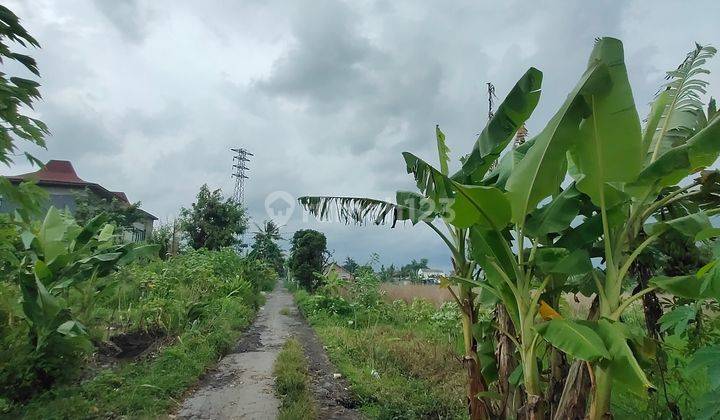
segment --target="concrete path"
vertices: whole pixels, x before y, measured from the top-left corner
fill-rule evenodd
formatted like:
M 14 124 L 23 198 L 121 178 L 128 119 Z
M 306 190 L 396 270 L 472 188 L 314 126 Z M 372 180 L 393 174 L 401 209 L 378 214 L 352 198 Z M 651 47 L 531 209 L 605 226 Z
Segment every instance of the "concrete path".
M 184 401 L 176 418 L 191 419 L 276 419 L 278 414 L 279 401 L 274 394 L 272 369 L 275 360 L 283 344 L 301 320 L 294 316 L 285 316 L 280 313 L 283 308 L 295 311 L 295 304 L 292 296 L 281 284 L 268 295 L 265 306 L 261 308 L 255 321 L 239 342 L 235 350 L 223 358 L 213 370 L 209 372 L 199 385 L 198 389 Z

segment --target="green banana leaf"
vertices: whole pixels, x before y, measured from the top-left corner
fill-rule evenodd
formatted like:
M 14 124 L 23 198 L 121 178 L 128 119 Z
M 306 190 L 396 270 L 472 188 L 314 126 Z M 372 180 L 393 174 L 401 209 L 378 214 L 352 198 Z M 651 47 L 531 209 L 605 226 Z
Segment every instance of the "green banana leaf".
M 521 226 L 524 224 L 525 217 L 542 199 L 558 192 L 566 172 L 565 156 L 567 151 L 577 140 L 580 133 L 580 123 L 590 111 L 584 97 L 590 95 L 605 92 L 612 86 L 614 71 L 609 70 L 611 66 L 617 65 L 617 49 L 620 48 L 620 57 L 622 57 L 622 47 L 619 41 L 609 38 L 603 38 L 596 43 L 587 69 L 560 109 L 538 136 L 533 139 L 533 144 L 511 174 L 506 185 L 512 209 L 512 221 Z
M 720 149 L 720 118 L 715 118 L 712 122 L 682 145 L 672 148 L 651 164 L 643 169 L 635 181 L 629 184 L 626 190 L 636 197 L 644 197 L 661 188 L 677 184 L 682 179 L 711 165 L 717 160 Z
M 702 67 L 716 52 L 715 47 L 696 45 L 696 48 L 689 52 L 683 62 L 678 68 L 668 72 L 668 81 L 653 103 L 643 139 L 644 152 L 648 163 L 652 163 L 674 146 L 682 144 L 693 134 L 704 127 L 707 123 L 700 95 L 705 94 L 708 82 L 700 78 L 700 75 L 709 74 L 708 70 Z
M 563 248 L 549 247 L 541 247 L 536 250 L 533 262 L 542 273 L 547 274 L 579 275 L 589 272 L 593 268 L 587 251 L 583 249 L 579 249 L 571 250 Z
M 659 234 L 669 229 L 671 229 L 691 239 L 695 239 L 697 235 L 703 232 L 709 232 L 713 227 L 711 222 L 707 214 L 703 212 L 698 212 L 670 220 L 649 224 L 648 224 L 643 228 L 648 235 Z
M 627 342 L 629 335 L 625 329 L 620 323 L 608 320 L 603 318 L 597 322 L 595 330 L 603 341 L 611 356 L 608 362 L 600 362 L 606 364 L 614 381 L 623 384 L 625 388 L 637 395 L 642 396 L 647 398 L 649 390 L 654 389 L 634 355 Z
M 610 360 L 611 356 L 605 344 L 599 335 L 591 328 L 586 325 L 566 319 L 553 319 L 536 326 L 535 329 L 543 338 L 555 347 L 572 356 L 578 359 L 586 361 L 593 362 L 603 359 Z
M 408 173 L 412 173 L 420 191 L 436 203 L 438 213 L 442 213 L 447 222 L 461 228 L 467 228 L 477 223 L 485 227 L 496 229 L 503 229 L 508 223 L 510 219 L 510 207 L 502 191 L 494 187 L 461 185 L 445 175 L 421 159 L 409 152 L 404 152 L 403 155 L 405 159 Z
M 595 205 L 608 207 L 614 204 L 606 193 L 609 183 L 619 184 L 634 181 L 640 172 L 643 160 L 640 124 L 626 70 L 622 43 L 618 39 L 604 38 L 596 45 L 589 62 L 602 63 L 604 76 L 581 91 L 589 114 L 581 123 L 577 140 L 572 143 L 569 153 L 578 174 L 574 174 L 577 188 L 590 197 Z
M 542 238 L 551 233 L 557 233 L 563 231 L 569 227 L 571 223 L 579 214 L 582 203 L 581 197 L 582 193 L 577 190 L 573 184 L 567 188 L 546 205 L 531 212 L 526 220 L 524 233 L 531 237 L 538 238 Z
M 539 101 L 542 81 L 542 73 L 535 68 L 530 68 L 518 81 L 504 100 L 479 136 L 470 154 L 464 163 L 460 171 L 453 175 L 452 179 L 462 184 L 473 185 L 479 184 L 492 164 L 497 160 L 501 153 L 507 146 L 519 128 L 531 115 Z

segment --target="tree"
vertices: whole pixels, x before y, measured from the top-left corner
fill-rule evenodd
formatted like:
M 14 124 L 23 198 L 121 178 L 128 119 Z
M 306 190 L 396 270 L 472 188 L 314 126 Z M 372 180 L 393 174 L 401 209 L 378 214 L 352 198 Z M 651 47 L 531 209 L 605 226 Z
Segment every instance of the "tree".
M 379 277 L 382 281 L 387 282 L 393 281 L 398 273 L 397 269 L 395 267 L 392 263 L 389 267 L 385 267 L 383 264 L 381 267 L 378 274 Z
M 291 247 L 289 265 L 291 271 L 294 277 L 302 287 L 310 291 L 314 291 L 320 286 L 318 277 L 314 274 L 322 272 L 327 252 L 326 248 L 327 244 L 326 238 L 323 233 L 310 229 L 296 231 L 291 241 Z
M 166 223 L 165 224 L 161 224 L 153 229 L 151 237 L 149 238 L 147 242 L 158 246 L 158 252 L 161 259 L 165 260 L 170 256 L 173 239 L 173 226 Z
M 100 197 L 87 189 L 75 195 L 76 209 L 75 207 L 74 218 L 79 224 L 83 224 L 101 213 L 106 213 L 109 223 L 113 223 L 116 227 L 127 228 L 132 228 L 134 223 L 142 219 L 144 215 L 140 208 L 141 202 L 129 204 L 121 201 L 114 197 L 110 198 Z
M 33 108 L 33 102 L 41 98 L 38 82 L 21 77 L 10 76 L 4 71 L 0 71 L 0 131 L 0 162 L 8 166 L 13 162 L 12 157 L 18 150 L 17 140 L 26 141 L 34 145 L 45 148 L 45 135 L 50 133 L 48 127 L 41 121 L 21 113 L 23 108 Z M 11 61 L 15 61 L 36 76 L 40 76 L 36 62 L 32 57 L 12 50 L 9 41 L 24 47 L 30 46 L 40 48 L 39 44 L 23 27 L 15 14 L 0 4 L 0 64 L 4 66 Z M 0 177 L 0 195 L 20 205 L 21 211 L 39 214 L 41 193 L 32 190 L 31 183 L 24 183 L 24 187 L 15 187 L 4 177 Z M 44 165 L 40 161 L 27 152 L 23 153 L 31 164 Z
M 252 258 L 267 261 L 275 270 L 279 276 L 283 276 L 285 271 L 284 265 L 285 259 L 282 251 L 276 241 L 281 239 L 279 228 L 272 220 L 266 220 L 262 227 L 258 226 L 258 230 L 254 233 L 249 257 Z
M 625 68 L 622 42 L 603 37 L 596 42 L 585 72 L 555 115 L 537 136 L 501 155 L 538 104 L 542 74 L 533 67 L 523 75 L 482 131 L 469 155 L 462 159 L 461 169 L 450 176 L 444 134 L 436 128 L 439 170 L 411 153 L 403 153 L 408 173 L 413 175 L 420 193 L 398 191 L 395 203 L 360 197 L 300 197 L 300 203 L 319 218 L 331 218 L 333 211 L 345 222 L 423 222 L 439 235 L 452 254 L 453 273 L 443 283 L 461 308 L 468 382 L 467 397 L 471 419 L 482 419 L 522 410 L 524 418 L 572 418 L 577 416 L 598 419 L 610 417 L 610 400 L 614 386 L 643 397 L 654 387 L 628 344 L 643 341 L 624 325 L 623 314 L 631 304 L 657 288 L 686 299 L 704 299 L 720 296 L 720 266 L 715 259 L 694 275 L 651 277 L 647 287 L 629 296 L 622 292 L 627 289 L 630 269 L 641 252 L 671 230 L 695 241 L 706 241 L 720 232 L 711 225 L 710 216 L 718 213 L 718 196 L 701 192 L 718 190 L 720 173 L 712 170 L 682 188 L 676 184 L 698 170 L 713 165 L 720 152 L 720 118 L 712 100 L 705 111 L 699 98 L 707 86 L 702 66 L 716 51 L 711 47 L 697 46 L 678 69 L 669 73 L 669 80 L 655 101 L 642 131 Z M 479 307 L 499 302 L 511 320 L 512 330 L 491 325 L 510 340 L 522 377 L 520 387 L 497 387 L 507 377 L 491 382 L 497 363 L 492 352 L 494 332 L 478 321 Z M 587 319 L 571 320 L 556 311 L 559 293 L 580 291 L 596 297 Z M 541 375 L 540 368 L 548 365 L 553 378 L 566 379 L 561 393 Z M 663 219 L 667 206 L 681 203 L 681 212 Z M 506 411 L 516 392 L 522 392 L 521 406 Z M 573 364 L 563 368 L 564 357 L 545 358 L 544 354 L 564 354 Z M 485 397 L 494 389 L 502 395 L 499 401 Z M 590 262 L 590 256 L 603 257 L 599 266 Z M 586 414 L 587 391 L 593 394 Z
M 0 162 L 9 165 L 12 161 L 11 155 L 16 152 L 17 146 L 15 142 L 17 138 L 28 141 L 40 147 L 45 147 L 44 135 L 49 133 L 47 126 L 41 121 L 25 115 L 20 112 L 23 106 L 31 108 L 34 100 L 42 98 L 37 87 L 41 86 L 35 81 L 19 77 L 9 77 L 4 73 L 0 72 L 0 89 L 3 93 L 0 97 L 1 106 L 0 115 L 2 122 L 0 126 Z M 40 48 L 39 43 L 20 25 L 18 17 L 11 11 L 5 7 L 0 5 L 0 48 L 0 64 L 11 60 L 19 63 L 36 76 L 40 76 L 36 62 L 32 57 L 11 50 L 6 40 L 12 41 L 24 47 L 31 46 Z M 29 153 L 25 153 L 26 158 L 32 163 L 43 165 Z
M 349 272 L 354 274 L 356 270 L 360 267 L 358 263 L 352 258 L 348 256 L 342 266 L 343 268 Z
M 428 265 L 429 262 L 427 258 L 422 258 L 418 261 L 412 258 L 411 262 L 405 265 L 400 268 L 400 273 L 401 277 L 410 279 L 414 281 L 419 281 L 418 269 L 425 269 L 429 268 Z
M 206 248 L 210 250 L 215 250 L 240 243 L 239 235 L 245 234 L 247 227 L 247 218 L 244 209 L 231 199 L 223 200 L 220 189 L 211 191 L 205 183 L 197 194 L 196 202 L 192 204 L 190 209 L 182 208 L 180 214 L 180 226 L 189 238 L 191 246 L 195 249 Z

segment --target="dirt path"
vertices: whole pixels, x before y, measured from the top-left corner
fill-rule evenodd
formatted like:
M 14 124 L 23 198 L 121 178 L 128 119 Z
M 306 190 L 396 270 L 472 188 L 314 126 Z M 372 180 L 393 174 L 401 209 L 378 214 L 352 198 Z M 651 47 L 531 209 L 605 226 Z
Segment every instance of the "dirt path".
M 349 395 L 346 382 L 332 378 L 335 371 L 326 356 L 312 329 L 299 314 L 291 294 L 283 286 L 278 286 L 267 298 L 266 304 L 259 312 L 253 324 L 243 336 L 232 353 L 228 354 L 204 378 L 193 393 L 184 402 L 176 418 L 191 419 L 276 419 L 278 414 L 279 400 L 274 396 L 272 366 L 283 344 L 291 335 L 295 335 L 305 348 L 312 377 L 311 386 L 321 419 L 348 419 L 360 418 L 355 411 L 347 408 L 355 405 Z M 279 313 L 285 308 L 289 309 L 288 316 Z

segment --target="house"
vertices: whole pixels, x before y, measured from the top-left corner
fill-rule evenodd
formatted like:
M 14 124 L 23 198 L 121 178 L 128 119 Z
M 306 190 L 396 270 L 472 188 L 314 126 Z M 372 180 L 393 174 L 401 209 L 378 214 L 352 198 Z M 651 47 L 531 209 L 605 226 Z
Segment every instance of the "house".
M 125 192 L 111 191 L 96 183 L 89 182 L 79 178 L 70 161 L 60 160 L 50 160 L 44 167 L 35 172 L 6 177 L 12 184 L 18 184 L 24 181 L 36 181 L 37 185 L 49 193 L 50 204 L 60 209 L 67 209 L 73 214 L 76 209 L 76 196 L 84 191 L 88 191 L 100 198 L 110 200 L 115 199 L 122 203 L 131 204 Z M 151 214 L 139 209 L 143 217 L 133 224 L 133 228 L 124 232 L 126 241 L 142 241 L 152 233 L 153 223 L 158 218 Z M 11 212 L 16 207 L 12 204 L 0 199 L 0 212 Z
M 324 274 L 326 276 L 331 272 L 335 272 L 342 280 L 349 281 L 354 281 L 355 279 L 354 275 L 341 266 L 334 262 L 325 267 Z
M 421 281 L 431 283 L 439 283 L 441 277 L 446 275 L 442 270 L 433 269 L 429 268 L 419 268 L 418 271 L 418 277 Z

